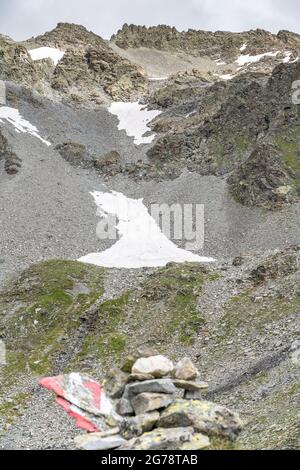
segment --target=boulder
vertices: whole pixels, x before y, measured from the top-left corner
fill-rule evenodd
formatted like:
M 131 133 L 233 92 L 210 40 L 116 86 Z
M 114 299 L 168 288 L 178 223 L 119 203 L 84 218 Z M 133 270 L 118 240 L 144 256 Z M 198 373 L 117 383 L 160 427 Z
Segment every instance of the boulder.
M 116 407 L 116 412 L 122 416 L 128 416 L 134 414 L 134 411 L 130 401 L 124 398 L 122 398 L 117 402 Z
M 126 440 L 119 435 L 109 435 L 103 436 L 103 433 L 93 433 L 89 434 L 81 435 L 75 438 L 76 448 L 84 450 L 105 450 L 114 449 L 120 447 L 125 444 L 126 444 Z
M 195 430 L 195 431 L 218 437 L 234 440 L 242 429 L 242 423 L 239 417 L 239 415 L 224 407 L 207 401 L 198 401 L 194 400 L 190 401 L 182 400 L 176 400 L 175 402 L 162 412 L 161 417 L 158 423 L 159 427 L 165 428 L 184 426 L 192 426 Z
M 158 410 L 166 407 L 170 405 L 173 401 L 173 397 L 169 395 L 165 394 L 155 393 L 141 393 L 134 398 L 131 403 L 134 409 L 136 415 L 143 414 L 154 410 Z
M 179 361 L 177 365 L 176 364 L 174 372 L 174 376 L 176 379 L 187 380 L 192 380 L 196 378 L 199 374 L 198 370 L 189 358 L 183 358 L 183 359 Z
M 171 394 L 176 393 L 176 388 L 173 383 L 171 379 L 155 379 L 153 380 L 149 380 L 141 382 L 134 383 L 126 385 L 124 396 L 125 398 L 130 400 L 136 395 L 143 393 L 158 393 Z
M 189 427 L 179 427 L 177 428 L 165 429 L 159 428 L 147 433 L 145 433 L 141 436 L 128 442 L 124 449 L 145 450 L 177 450 L 183 444 L 191 442 L 193 438 L 193 428 Z
M 134 364 L 132 368 L 132 374 L 150 374 L 156 377 L 162 377 L 172 373 L 174 369 L 174 365 L 170 360 L 163 356 L 162 355 L 152 356 L 153 357 L 142 358 L 138 359 Z
M 110 397 L 115 398 L 121 398 L 121 397 L 123 393 L 128 379 L 128 375 L 117 368 L 114 368 L 108 372 L 107 377 L 104 383 L 104 386 L 107 393 Z
M 156 424 L 160 417 L 159 412 L 155 411 L 148 413 L 144 414 L 134 417 L 126 419 L 122 424 L 122 428 L 121 433 L 124 438 L 129 439 L 140 436 L 144 433 L 152 430 Z
M 154 379 L 154 377 L 150 374 L 130 374 L 128 377 L 127 381 L 128 383 L 133 382 L 140 381 L 140 382 Z

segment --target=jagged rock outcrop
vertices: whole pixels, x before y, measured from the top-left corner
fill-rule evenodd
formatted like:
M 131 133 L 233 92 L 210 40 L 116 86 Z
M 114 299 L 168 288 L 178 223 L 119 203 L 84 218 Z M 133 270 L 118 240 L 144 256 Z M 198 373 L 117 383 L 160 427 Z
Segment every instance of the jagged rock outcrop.
M 219 31 L 215 32 L 199 31 L 190 29 L 187 31 L 180 32 L 174 27 L 163 25 L 150 27 L 125 24 L 111 39 L 117 46 L 124 49 L 141 47 L 154 48 L 159 50 L 176 51 L 181 51 L 196 56 L 208 56 L 215 59 L 223 58 L 221 59 L 234 60 L 238 54 L 239 56 L 241 47 L 246 44 L 244 52 L 252 55 L 264 52 L 267 48 L 270 50 L 283 50 L 287 48 L 295 48 L 299 50 L 300 44 L 300 36 L 296 34 L 289 34 L 283 31 L 275 35 L 261 29 L 253 30 L 243 33 L 235 33 Z
M 126 100 L 135 99 L 147 91 L 147 80 L 141 68 L 112 51 L 108 43 L 94 33 L 88 31 L 82 26 L 60 22 L 54 30 L 22 43 L 18 43 L 4 37 L 0 36 L 0 79 L 9 80 L 34 88 L 41 93 L 57 99 L 61 98 L 81 104 L 92 105 L 106 104 L 110 98 L 117 100 Z M 61 49 L 65 54 L 56 67 L 51 59 L 33 61 L 29 55 L 28 50 L 46 46 Z
M 273 146 L 261 144 L 257 146 L 246 162 L 239 166 L 235 172 L 228 179 L 229 188 L 235 199 L 245 205 L 251 206 L 278 207 L 285 203 L 291 202 L 299 197 L 299 186 L 297 183 L 300 173 L 297 174 L 284 163 L 282 154 L 276 150 Z
M 56 146 L 56 148 L 60 154 L 67 162 L 76 167 L 81 167 L 88 168 L 93 166 L 93 162 L 92 158 L 87 151 L 85 145 L 77 142 L 69 141 L 70 142 L 65 142 Z
M 165 112 L 155 119 L 152 124 L 153 129 L 167 134 L 161 136 L 148 152 L 150 167 L 146 172 L 156 175 L 157 179 L 169 178 L 171 172 L 176 178 L 184 167 L 202 174 L 226 175 L 236 170 L 250 158 L 249 162 L 253 160 L 253 152 L 257 144 L 273 144 L 277 151 L 282 156 L 277 161 L 283 173 L 277 187 L 289 186 L 292 182 L 292 190 L 288 197 L 278 194 L 279 200 L 288 202 L 292 194 L 296 196 L 299 177 L 299 143 L 298 134 L 300 121 L 297 105 L 292 102 L 292 84 L 300 76 L 300 65 L 296 64 L 282 64 L 276 67 L 271 76 L 260 74 L 246 74 L 227 82 L 219 82 L 210 86 L 203 87 L 200 80 L 193 89 L 181 81 L 174 81 L 152 94 L 152 102 L 164 107 Z M 252 201 L 254 205 L 261 204 L 260 199 L 268 200 L 268 194 Z M 260 178 L 272 176 L 264 174 L 262 162 Z M 239 201 L 243 203 L 247 201 L 240 197 Z
M 21 159 L 14 153 L 9 145 L 7 140 L 5 136 L 3 134 L 0 128 L 0 162 L 4 160 L 4 168 L 7 174 L 12 175 L 18 173 L 20 168 L 21 168 Z
M 7 37 L 0 36 L 0 79 L 13 81 L 17 83 L 25 84 L 30 86 L 34 85 L 39 81 L 45 78 L 47 66 L 44 71 L 43 68 L 33 62 L 25 46 L 17 43 L 12 40 L 5 38 Z

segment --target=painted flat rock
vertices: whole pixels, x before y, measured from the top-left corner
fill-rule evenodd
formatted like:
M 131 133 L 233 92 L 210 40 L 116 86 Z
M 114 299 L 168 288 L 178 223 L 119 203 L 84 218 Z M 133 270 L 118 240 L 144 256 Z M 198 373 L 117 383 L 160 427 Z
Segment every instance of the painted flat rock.
M 66 400 L 84 410 L 97 416 L 102 416 L 100 415 L 109 416 L 113 411 L 113 405 L 109 398 L 107 397 L 101 384 L 87 376 L 77 373 L 72 373 L 65 375 L 61 375 L 53 377 L 44 378 L 39 382 L 41 386 L 47 388 Z
M 109 429 L 109 428 L 105 421 L 104 417 L 96 416 L 83 410 L 75 405 L 72 404 L 63 398 L 57 396 L 56 400 L 57 404 L 63 408 L 69 415 L 71 417 L 75 420 L 77 427 L 86 431 L 89 432 L 105 431 Z
M 40 380 L 39 384 L 44 387 L 54 392 L 57 396 L 56 401 L 71 417 L 75 419 L 77 427 L 85 430 L 89 432 L 104 431 L 111 425 L 115 425 L 123 419 L 114 411 L 112 403 L 106 395 L 101 384 L 87 376 L 77 373 L 44 378 Z

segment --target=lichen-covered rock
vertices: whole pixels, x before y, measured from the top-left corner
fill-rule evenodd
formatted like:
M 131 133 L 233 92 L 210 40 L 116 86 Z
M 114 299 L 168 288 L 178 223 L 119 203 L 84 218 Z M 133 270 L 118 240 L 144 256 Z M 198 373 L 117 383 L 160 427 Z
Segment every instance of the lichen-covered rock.
M 189 427 L 179 427 L 175 428 L 166 429 L 158 428 L 150 432 L 146 433 L 139 437 L 128 442 L 124 449 L 141 450 L 178 450 L 180 446 L 186 443 L 190 443 L 193 438 L 193 428 Z
M 185 380 L 192 380 L 196 378 L 199 374 L 198 370 L 191 360 L 190 358 L 184 358 L 178 362 L 175 367 L 174 372 L 174 376 L 176 379 Z
M 190 442 L 185 442 L 185 443 L 181 445 L 180 446 L 179 450 L 191 451 L 200 450 L 207 448 L 210 446 L 210 441 L 208 437 L 200 433 L 196 433 L 198 434 L 194 434 Z
M 124 420 L 121 426 L 121 433 L 124 438 L 129 439 L 142 435 L 143 433 L 151 431 L 154 427 L 159 419 L 159 412 L 154 411 L 144 414 L 143 414 Z
M 165 408 L 173 402 L 173 398 L 171 395 L 156 393 L 141 393 L 133 398 L 131 402 L 134 409 L 136 415 L 143 414 L 148 412 Z
M 211 436 L 218 436 L 220 437 L 234 440 L 242 429 L 242 423 L 237 413 L 235 413 L 225 407 L 206 401 L 192 401 L 178 400 L 162 412 L 158 425 L 160 427 L 167 428 L 179 426 L 191 426 L 198 432 L 204 433 Z
M 174 366 L 172 362 L 164 356 L 159 355 L 145 358 L 141 358 L 136 361 L 132 368 L 132 373 L 143 374 L 150 374 L 156 377 L 162 377 L 167 375 L 173 372 Z

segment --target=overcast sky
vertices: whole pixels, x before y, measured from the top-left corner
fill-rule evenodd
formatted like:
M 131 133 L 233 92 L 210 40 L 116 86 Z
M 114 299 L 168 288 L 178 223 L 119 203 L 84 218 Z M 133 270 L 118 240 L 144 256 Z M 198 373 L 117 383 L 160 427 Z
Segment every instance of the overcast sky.
M 59 21 L 70 22 L 82 24 L 107 39 L 125 23 L 143 24 L 147 25 L 166 24 L 173 25 L 182 31 L 189 28 L 211 30 L 222 30 L 241 31 L 260 27 L 276 33 L 279 29 L 288 29 L 300 33 L 300 0 L 0 0 L 0 33 L 8 35 L 17 40 L 22 40 L 53 29 Z

